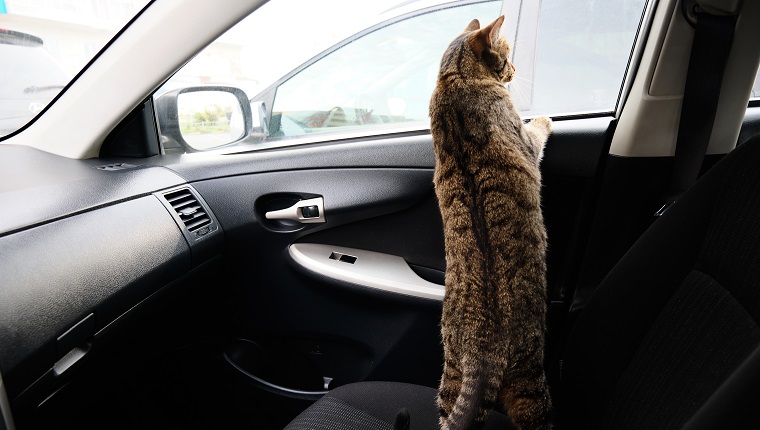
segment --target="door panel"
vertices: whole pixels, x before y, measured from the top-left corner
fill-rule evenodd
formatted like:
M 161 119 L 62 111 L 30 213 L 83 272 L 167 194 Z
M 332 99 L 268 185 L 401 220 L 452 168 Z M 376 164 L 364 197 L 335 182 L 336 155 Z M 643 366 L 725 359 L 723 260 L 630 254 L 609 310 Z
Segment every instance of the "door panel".
M 223 156 L 220 162 L 210 157 L 207 163 L 169 165 L 183 176 L 195 179 L 192 183 L 212 209 L 225 232 L 227 269 L 218 281 L 233 289 L 240 299 L 235 310 L 240 324 L 225 345 L 228 365 L 256 391 L 265 391 L 278 404 L 309 401 L 325 389 L 360 380 L 391 380 L 437 386 L 442 366 L 442 351 L 439 334 L 440 300 L 414 297 L 359 285 L 355 280 L 322 275 L 295 262 L 289 246 L 318 245 L 347 255 L 368 251 L 382 253 L 397 262 L 402 261 L 426 283 L 442 284 L 445 265 L 442 223 L 432 183 L 434 163 L 431 136 L 424 134 Z M 561 300 L 563 288 L 578 268 L 567 265 L 585 244 L 583 233 L 598 189 L 595 179 L 608 144 L 613 122 L 610 117 L 557 121 L 543 162 L 545 218 L 550 237 L 549 272 L 552 300 Z M 317 197 L 323 198 L 326 223 L 284 225 L 265 218 L 266 213 Z

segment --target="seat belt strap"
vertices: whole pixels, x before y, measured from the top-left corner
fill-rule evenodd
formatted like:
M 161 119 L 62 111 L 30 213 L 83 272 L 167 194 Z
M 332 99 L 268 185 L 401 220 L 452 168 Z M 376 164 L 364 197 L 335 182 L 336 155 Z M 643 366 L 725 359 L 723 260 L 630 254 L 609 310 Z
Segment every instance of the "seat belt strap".
M 733 15 L 720 16 L 698 11 L 696 27 L 689 60 L 680 118 L 670 187 L 665 198 L 665 204 L 654 216 L 660 216 L 685 191 L 697 180 L 708 146 L 714 125 L 723 77 L 731 46 L 737 17 Z

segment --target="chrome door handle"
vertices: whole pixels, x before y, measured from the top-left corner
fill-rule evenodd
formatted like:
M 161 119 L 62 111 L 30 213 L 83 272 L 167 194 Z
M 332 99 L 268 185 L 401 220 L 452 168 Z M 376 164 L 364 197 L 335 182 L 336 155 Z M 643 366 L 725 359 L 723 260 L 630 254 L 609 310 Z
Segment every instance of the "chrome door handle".
M 265 217 L 270 220 L 285 220 L 294 221 L 305 224 L 310 223 L 322 223 L 326 222 L 323 199 L 321 196 L 317 198 L 302 200 L 290 207 L 278 210 L 266 212 Z

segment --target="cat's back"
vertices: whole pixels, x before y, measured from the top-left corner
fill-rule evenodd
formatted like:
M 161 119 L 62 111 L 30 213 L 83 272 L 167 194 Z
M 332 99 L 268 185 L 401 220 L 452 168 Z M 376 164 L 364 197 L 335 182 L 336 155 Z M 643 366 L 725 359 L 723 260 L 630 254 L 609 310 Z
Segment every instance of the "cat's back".
M 496 167 L 501 169 L 520 164 L 526 169 L 533 170 L 535 164 L 522 148 L 525 144 L 522 134 L 522 120 L 510 101 L 507 89 L 502 85 L 491 80 L 453 76 L 440 78 L 431 98 L 430 108 L 431 132 L 437 161 L 441 167 L 456 161 L 457 168 L 462 169 L 468 164 L 476 165 L 481 168 Z
M 483 76 L 483 70 L 477 68 L 466 45 L 458 46 L 456 41 L 449 48 L 442 61 L 441 68 L 430 102 L 431 133 L 439 163 L 445 155 L 455 153 L 467 153 L 475 162 L 478 154 L 502 149 L 506 146 L 519 145 L 521 138 L 519 134 L 521 120 L 510 99 L 508 91 L 502 83 L 490 76 Z
M 433 95 L 430 108 L 431 130 L 434 139 L 449 139 L 458 137 L 462 143 L 485 149 L 487 145 L 501 142 L 508 143 L 513 140 L 520 140 L 519 135 L 511 135 L 510 131 L 519 131 L 519 126 L 522 121 L 511 103 L 507 89 L 500 85 L 488 81 L 473 79 L 453 79 L 439 83 Z M 443 130 L 447 130 L 446 134 L 441 134 Z

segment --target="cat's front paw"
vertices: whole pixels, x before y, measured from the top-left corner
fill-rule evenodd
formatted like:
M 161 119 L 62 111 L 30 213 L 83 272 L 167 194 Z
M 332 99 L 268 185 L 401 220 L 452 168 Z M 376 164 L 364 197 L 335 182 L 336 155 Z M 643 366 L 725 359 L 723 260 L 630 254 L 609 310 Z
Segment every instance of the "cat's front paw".
M 552 130 L 552 121 L 549 117 L 543 116 L 533 118 L 530 122 L 530 124 L 532 124 L 543 129 L 549 134 Z

